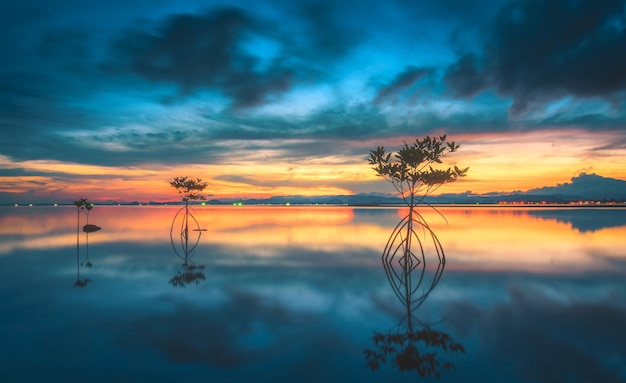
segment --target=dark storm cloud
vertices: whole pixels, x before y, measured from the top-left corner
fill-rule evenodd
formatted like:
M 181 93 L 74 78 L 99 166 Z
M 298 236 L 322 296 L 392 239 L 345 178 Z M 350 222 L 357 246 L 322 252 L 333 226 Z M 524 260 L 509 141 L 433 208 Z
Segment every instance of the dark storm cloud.
M 390 99 L 392 100 L 400 93 L 413 87 L 419 80 L 433 72 L 433 70 L 429 68 L 420 68 L 413 66 L 408 66 L 403 72 L 399 73 L 391 83 L 379 89 L 376 97 L 373 103 L 378 104 Z
M 482 349 L 487 349 L 516 371 L 525 381 L 544 382 L 565 382 L 576 376 L 576 381 L 623 382 L 624 374 L 621 363 L 626 357 L 626 336 L 622 328 L 626 317 L 626 308 L 622 305 L 623 296 L 605 300 L 564 302 L 550 298 L 537 289 L 531 289 L 527 288 L 513 287 L 509 290 L 510 302 L 484 308 L 468 304 L 453 305 L 446 323 L 452 325 L 458 335 L 463 336 L 474 332 L 478 334 Z
M 76 65 L 80 66 L 87 63 L 88 59 L 91 54 L 89 34 L 82 30 L 73 28 L 59 28 L 44 32 L 40 38 L 39 44 L 37 46 L 37 51 L 42 59 L 47 61 L 54 60 L 75 61 Z M 68 69 L 76 70 L 77 66 L 68 66 Z
M 442 0 L 434 2 L 417 2 L 410 0 L 398 0 L 397 3 L 402 6 L 413 10 L 414 14 L 419 14 L 429 18 L 440 19 L 450 19 L 464 23 L 479 24 L 481 20 L 485 21 L 489 20 L 503 1 L 497 0 Z
M 203 14 L 184 14 L 171 16 L 162 22 L 157 31 L 152 32 L 136 30 L 129 32 L 115 44 L 116 57 L 104 67 L 114 72 L 127 71 L 154 82 L 174 84 L 179 87 L 179 96 L 186 96 L 203 91 L 215 91 L 229 99 L 235 109 L 255 107 L 278 99 L 300 81 L 305 81 L 325 75 L 322 68 L 345 55 L 360 41 L 356 32 L 349 33 L 325 5 L 306 6 L 297 14 L 303 19 L 300 26 L 305 32 L 293 30 L 273 20 L 266 19 L 237 8 L 222 8 L 208 11 Z M 250 47 L 266 44 L 265 51 L 251 52 Z
M 35 28 L 26 36 L 19 33 L 12 35 L 13 39 L 12 43 L 0 47 L 8 50 L 0 66 L 0 130 L 4 132 L 1 153 L 17 160 L 71 158 L 89 158 L 90 153 L 75 143 L 73 139 L 58 133 L 86 129 L 94 132 L 117 117 L 104 110 L 95 111 L 85 106 L 84 102 L 90 98 L 101 83 L 99 78 L 90 66 L 90 60 L 92 53 L 91 39 L 89 33 L 73 28 L 52 28 Z M 31 20 L 22 15 L 21 21 L 30 26 Z
M 495 20 L 491 34 L 482 51 L 477 53 L 466 53 L 447 69 L 445 81 L 455 96 L 464 98 L 472 97 L 485 90 L 495 89 L 499 95 L 514 99 L 510 111 L 515 116 L 532 109 L 539 104 L 566 97 L 619 99 L 626 89 L 626 2 L 622 0 L 597 1 L 593 0 L 572 1 L 564 0 L 544 2 L 543 1 L 512 1 L 502 8 Z
M 363 30 L 348 26 L 353 19 L 337 3 L 329 2 L 312 2 L 302 6 L 299 12 L 304 23 L 304 34 L 309 40 L 304 45 L 305 50 L 302 52 L 290 52 L 298 56 L 302 56 L 307 59 L 317 62 L 322 61 L 333 61 L 344 56 L 355 46 L 363 40 Z
M 262 33 L 260 26 L 251 16 L 238 9 L 226 8 L 202 15 L 178 15 L 169 17 L 156 33 L 137 31 L 129 32 L 117 45 L 117 50 L 123 57 L 119 60 L 128 67 L 126 69 L 152 81 L 170 83 L 178 85 L 183 95 L 193 93 L 201 89 L 217 89 L 233 100 L 235 106 L 254 106 L 264 101 L 269 97 L 289 89 L 292 75 L 291 71 L 276 62 L 271 63 L 267 70 L 258 70 L 259 58 L 247 52 L 243 44 L 256 33 Z
M 3 4 L 0 8 L 0 54 L 3 58 L 0 64 L 0 92 L 3 102 L 10 103 L 18 109 L 6 108 L 7 112 L 19 112 L 21 106 L 29 109 L 28 113 L 40 113 L 44 115 L 54 108 L 59 108 L 64 102 L 80 100 L 92 95 L 95 84 L 100 84 L 97 71 L 92 69 L 94 52 L 97 49 L 92 31 L 74 24 L 64 25 L 55 19 L 66 15 L 63 5 L 56 4 L 46 7 L 39 4 L 31 4 L 27 1 L 14 4 Z
M 482 73 L 478 66 L 478 59 L 475 54 L 469 53 L 460 58 L 457 62 L 449 67 L 446 72 L 445 80 L 452 89 L 457 97 L 472 97 L 484 90 L 491 85 L 487 73 Z

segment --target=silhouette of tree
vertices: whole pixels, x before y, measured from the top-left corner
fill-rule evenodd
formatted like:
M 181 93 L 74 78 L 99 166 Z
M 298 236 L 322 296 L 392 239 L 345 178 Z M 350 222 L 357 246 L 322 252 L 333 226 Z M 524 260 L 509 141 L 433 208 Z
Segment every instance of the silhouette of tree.
M 447 135 L 436 137 L 427 136 L 422 139 L 417 139 L 411 146 L 405 143 L 403 147 L 395 153 L 387 153 L 384 147 L 380 146 L 370 152 L 369 164 L 374 165 L 373 169 L 380 176 L 390 181 L 409 207 L 413 207 L 443 184 L 455 181 L 460 177 L 465 176 L 469 168 L 461 169 L 456 166 L 445 169 L 446 170 L 433 168 L 433 164 L 441 164 L 443 158 L 459 149 L 460 145 L 446 141 Z
M 176 189 L 182 200 L 188 205 L 189 201 L 200 200 L 204 200 L 207 198 L 201 193 L 208 185 L 207 183 L 202 181 L 202 179 L 198 178 L 194 179 L 187 177 L 176 177 L 168 183 Z

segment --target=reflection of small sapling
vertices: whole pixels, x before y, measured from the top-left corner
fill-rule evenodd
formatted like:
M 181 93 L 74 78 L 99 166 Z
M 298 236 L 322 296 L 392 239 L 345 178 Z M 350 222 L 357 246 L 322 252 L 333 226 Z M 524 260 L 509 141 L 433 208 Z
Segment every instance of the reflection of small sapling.
M 170 237 L 172 245 L 177 256 L 183 260 L 182 269 L 169 281 L 176 287 L 183 287 L 187 284 L 194 282 L 197 284 L 206 277 L 202 271 L 206 267 L 193 265 L 190 260 L 192 254 L 199 242 L 201 233 L 205 229 L 200 229 L 198 222 L 190 211 L 189 202 L 197 200 L 205 200 L 206 198 L 202 193 L 208 184 L 199 178 L 194 179 L 186 177 L 177 177 L 168 183 L 175 188 L 185 204 L 176 214 L 172 222 L 170 230 Z M 174 240 L 174 228 L 179 217 L 181 217 L 180 230 L 180 246 L 183 250 L 180 254 Z M 190 223 L 197 228 L 190 230 L 198 233 L 195 240 L 190 247 L 189 241 Z
M 91 280 L 87 278 L 83 280 L 80 279 L 80 273 L 79 266 L 90 268 L 93 266 L 89 259 L 89 233 L 101 230 L 101 227 L 89 223 L 89 214 L 95 204 L 88 202 L 87 198 L 80 198 L 72 203 L 77 207 L 77 243 L 76 247 L 77 279 L 74 286 L 79 287 L 85 287 Z M 86 244 L 86 262 L 80 263 L 79 249 L 80 245 L 80 216 L 83 211 L 86 215 L 86 223 L 81 230 L 85 232 Z

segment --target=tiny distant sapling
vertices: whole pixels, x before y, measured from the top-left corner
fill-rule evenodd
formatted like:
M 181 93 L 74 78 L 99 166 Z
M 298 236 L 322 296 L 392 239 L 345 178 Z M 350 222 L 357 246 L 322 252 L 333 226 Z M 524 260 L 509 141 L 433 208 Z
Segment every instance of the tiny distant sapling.
M 77 271 L 77 279 L 74 285 L 77 287 L 85 287 L 90 280 L 86 278 L 87 279 L 82 280 L 80 279 L 79 262 L 79 249 L 80 245 L 79 241 L 80 235 L 80 215 L 82 212 L 86 212 L 87 218 L 87 225 L 83 226 L 83 231 L 88 232 L 84 229 L 89 226 L 88 222 L 89 218 L 89 212 L 94 207 L 93 203 L 88 202 L 87 198 L 80 198 L 72 203 L 77 207 L 77 242 L 76 249 Z M 87 248 L 87 260 L 86 267 L 91 267 L 88 256 L 88 246 Z M 97 227 L 93 225 L 91 226 Z M 88 236 L 87 239 L 88 242 Z
M 74 206 L 76 206 L 76 255 L 78 258 L 78 249 L 80 245 L 80 213 L 84 211 L 88 203 L 87 202 L 87 198 L 80 198 L 75 201 L 74 202 Z
M 77 208 L 77 257 L 79 253 L 79 246 L 80 226 L 80 216 L 81 212 L 87 210 L 87 213 L 93 206 L 93 204 L 89 203 L 87 199 L 85 198 L 79 198 L 79 199 L 73 202 L 73 203 Z

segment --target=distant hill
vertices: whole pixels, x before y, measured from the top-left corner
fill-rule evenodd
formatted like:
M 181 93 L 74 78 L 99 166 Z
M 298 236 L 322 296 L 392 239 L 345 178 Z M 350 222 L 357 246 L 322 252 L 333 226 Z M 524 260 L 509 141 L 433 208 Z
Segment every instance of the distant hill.
M 570 183 L 559 184 L 556 186 L 533 189 L 523 194 L 530 196 L 547 196 L 556 197 L 569 200 L 626 200 L 626 181 L 610 178 L 603 177 L 596 174 L 581 173 L 580 175 L 572 178 Z
M 508 192 L 497 192 L 477 194 L 471 192 L 443 194 L 426 198 L 423 202 L 433 204 L 496 204 L 501 202 L 552 203 L 564 203 L 582 201 L 605 201 L 626 202 L 626 181 L 605 177 L 595 174 L 582 173 L 572 178 L 571 182 L 524 191 Z M 295 204 L 369 206 L 404 205 L 403 201 L 396 193 L 362 193 L 353 195 L 311 196 L 277 196 L 261 199 L 250 199 L 244 198 L 234 199 L 230 198 L 209 200 L 205 203 L 212 205 L 226 205 L 240 202 L 247 205 L 286 204 Z M 164 202 L 120 202 L 124 204 L 143 204 L 158 205 L 167 204 Z M 173 205 L 181 204 L 180 200 L 166 203 Z M 119 204 L 115 201 L 110 201 L 104 204 Z
M 444 194 L 428 197 L 424 202 L 434 204 L 474 204 L 478 203 L 489 204 L 504 202 L 536 202 L 563 203 L 579 201 L 615 201 L 626 202 L 626 181 L 604 177 L 594 174 L 581 173 L 580 175 L 571 178 L 571 182 L 524 191 L 508 193 L 497 192 L 481 194 L 465 193 Z M 402 205 L 404 201 L 395 194 L 373 193 L 362 193 L 354 195 L 344 195 L 313 197 L 299 196 L 278 196 L 265 199 L 211 200 L 208 204 L 227 204 L 235 202 L 241 202 L 247 204 L 319 204 L 360 206 L 371 205 Z
M 508 193 L 497 193 L 473 194 L 469 193 L 457 194 L 446 194 L 429 198 L 427 202 L 434 203 L 487 203 L 510 202 L 535 202 L 566 203 L 580 201 L 613 201 L 626 202 L 626 181 L 604 177 L 594 174 L 581 173 L 580 175 L 571 178 L 571 182 L 523 191 Z
M 392 194 L 374 193 L 361 193 L 363 194 L 349 195 L 319 196 L 314 197 L 302 196 L 276 196 L 264 199 L 227 199 L 211 200 L 206 203 L 215 205 L 230 204 L 240 202 L 247 204 L 284 204 L 288 203 L 293 204 L 350 205 L 352 206 L 369 205 L 395 205 L 403 203 L 402 199 Z

